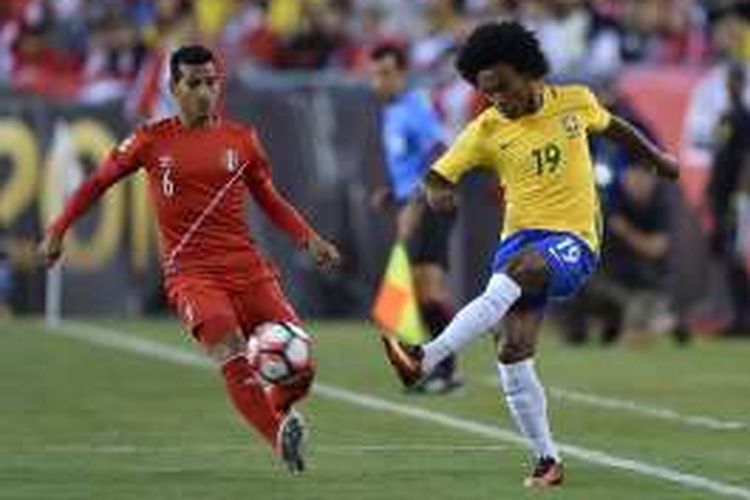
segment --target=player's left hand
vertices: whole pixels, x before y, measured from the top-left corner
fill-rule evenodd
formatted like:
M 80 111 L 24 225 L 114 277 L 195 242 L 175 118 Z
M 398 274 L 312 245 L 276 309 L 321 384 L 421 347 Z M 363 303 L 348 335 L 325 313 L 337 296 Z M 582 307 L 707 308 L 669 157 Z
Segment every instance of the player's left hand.
M 63 252 L 63 241 L 62 236 L 51 233 L 46 235 L 43 241 L 39 244 L 38 251 L 39 257 L 47 268 L 52 268 L 59 260 Z
M 679 177 L 679 167 L 676 157 L 666 153 L 661 153 L 654 162 L 654 167 L 657 174 L 662 177 L 672 180 L 677 180 Z
M 335 268 L 341 263 L 341 256 L 336 246 L 330 243 L 317 234 L 310 237 L 307 247 L 317 266 L 326 270 Z

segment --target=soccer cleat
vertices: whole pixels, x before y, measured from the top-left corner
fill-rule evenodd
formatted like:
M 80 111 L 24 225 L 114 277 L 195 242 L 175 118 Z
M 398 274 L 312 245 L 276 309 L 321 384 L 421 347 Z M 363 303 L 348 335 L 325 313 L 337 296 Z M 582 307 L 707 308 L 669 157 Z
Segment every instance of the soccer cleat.
M 530 488 L 545 488 L 562 485 L 564 478 L 564 471 L 562 463 L 551 457 L 542 457 L 537 462 L 534 468 L 532 475 L 528 477 L 524 480 L 524 486 Z
M 303 455 L 307 436 L 307 432 L 304 421 L 301 415 L 292 408 L 287 414 L 280 426 L 278 436 L 278 441 L 282 459 L 285 463 L 289 471 L 294 475 L 301 474 L 305 468 L 305 463 Z
M 417 346 L 410 346 L 402 343 L 390 336 L 382 334 L 381 338 L 383 342 L 387 356 L 391 364 L 395 369 L 398 376 L 406 388 L 410 388 L 416 385 L 423 377 L 421 362 L 423 355 L 421 347 Z

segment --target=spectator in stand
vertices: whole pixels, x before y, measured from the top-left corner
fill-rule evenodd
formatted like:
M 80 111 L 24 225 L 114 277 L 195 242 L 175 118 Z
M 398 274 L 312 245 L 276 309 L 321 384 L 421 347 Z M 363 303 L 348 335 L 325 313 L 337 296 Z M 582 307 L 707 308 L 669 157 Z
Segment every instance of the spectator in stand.
M 747 206 L 747 197 L 745 185 L 750 167 L 750 110 L 743 100 L 743 92 L 746 87 L 746 71 L 744 65 L 735 64 L 730 67 L 726 82 L 729 99 L 729 108 L 720 118 L 715 135 L 717 148 L 708 189 L 708 198 L 714 222 L 714 226 L 710 239 L 712 252 L 726 267 L 726 274 L 730 289 L 734 310 L 733 320 L 725 329 L 725 333 L 735 335 L 743 333 L 750 334 L 750 282 L 742 255 L 738 250 L 738 210 Z
M 163 65 L 158 63 L 173 46 L 192 38 L 208 43 L 223 41 L 234 61 L 239 58 L 270 70 L 301 69 L 310 70 L 333 69 L 360 73 L 369 51 L 382 42 L 405 43 L 416 70 L 449 94 L 459 93 L 454 102 L 465 101 L 463 88 L 454 89 L 445 74 L 457 46 L 471 27 L 488 19 L 517 17 L 536 30 L 551 59 L 555 76 L 610 77 L 624 62 L 694 63 L 703 61 L 707 52 L 704 32 L 716 3 L 693 0 L 600 0 L 593 2 L 582 0 L 423 0 L 407 2 L 396 0 L 99 0 L 6 0 L 0 3 L 0 68 L 14 80 L 16 87 L 72 99 L 82 84 L 81 100 L 94 101 L 117 96 L 122 88 L 133 81 L 135 73 L 142 73 L 138 87 L 152 87 L 153 77 Z M 155 113 L 133 104 L 138 116 L 150 116 Z M 55 88 L 48 85 L 51 73 L 55 76 Z
M 223 35 L 222 43 L 230 58 L 235 61 L 241 60 L 259 67 L 272 68 L 277 67 L 276 58 L 280 48 L 281 40 L 279 33 L 275 32 L 271 24 L 268 10 L 257 4 L 251 3 L 241 8 L 234 19 L 230 20 Z
M 609 203 L 602 257 L 602 266 L 564 315 L 564 335 L 570 343 L 584 343 L 588 337 L 589 320 L 593 318 L 602 319 L 602 344 L 609 345 L 620 339 L 628 341 L 644 339 L 644 334 L 670 332 L 678 343 L 685 343 L 689 338 L 688 332 L 682 325 L 674 311 L 668 287 L 669 271 L 668 263 L 670 219 L 667 189 L 646 166 L 635 162 L 630 164 L 618 181 Z
M 699 63 L 704 61 L 708 54 L 708 44 L 704 34 L 705 14 L 693 0 L 654 0 L 650 1 L 628 0 L 623 14 L 622 43 L 622 56 L 625 62 L 684 63 Z
M 714 66 L 698 82 L 692 90 L 685 121 L 686 150 L 681 155 L 690 164 L 701 167 L 709 168 L 716 147 L 714 132 L 720 117 L 725 113 L 729 106 L 729 99 L 726 85 L 728 68 L 730 61 L 743 61 L 747 64 L 748 56 L 744 41 L 750 37 L 750 14 L 741 8 L 734 7 L 719 12 L 716 16 L 713 27 L 713 48 Z M 750 104 L 750 85 L 746 84 L 743 93 L 743 101 Z
M 385 14 L 383 8 L 375 3 L 368 3 L 360 6 L 350 30 L 352 34 L 352 43 L 345 55 L 345 64 L 346 68 L 357 73 L 365 72 L 369 67 L 371 53 L 376 47 L 386 44 L 406 46 L 407 42 L 405 35 L 392 31 L 385 23 Z
M 54 43 L 54 39 L 56 23 L 55 12 L 47 2 L 28 3 L 17 36 L 13 41 L 11 71 L 11 83 L 13 87 L 20 90 L 69 99 L 74 97 L 79 87 L 83 60 L 82 55 L 69 48 Z
M 100 102 L 124 96 L 135 78 L 147 55 L 147 49 L 135 28 L 130 22 L 122 5 L 109 3 L 101 5 L 89 14 L 90 36 L 86 62 L 84 69 L 84 86 L 79 96 L 80 101 L 90 103 Z
M 174 49 L 188 40 L 197 38 L 191 4 L 182 0 L 157 0 L 152 6 L 152 10 L 142 29 L 143 42 L 149 51 L 148 56 L 144 61 L 126 101 L 126 113 L 136 121 L 167 116 L 175 112 L 175 105 L 169 90 L 169 78 L 168 57 Z
M 463 27 L 460 7 L 460 3 L 452 0 L 426 0 L 423 13 L 424 26 L 419 36 L 412 40 L 409 56 L 415 71 L 433 71 L 442 67 L 450 67 L 450 61 L 461 38 Z
M 547 1 L 534 0 L 522 2 L 520 17 L 527 26 L 537 32 L 538 36 L 543 48 L 549 59 L 552 73 L 559 75 L 571 74 L 578 70 L 582 63 L 586 52 L 589 31 L 591 24 L 591 17 L 590 13 L 579 0 L 555 0 Z
M 154 0 L 149 20 L 143 28 L 143 41 L 151 49 L 177 46 L 188 38 L 197 38 L 196 27 L 191 3 L 184 0 Z
M 296 33 L 283 45 L 279 59 L 279 68 L 294 69 L 305 69 L 312 70 L 344 66 L 343 55 L 350 45 L 350 37 L 346 30 L 347 8 L 344 6 L 333 3 L 320 2 L 303 10 L 304 15 L 300 30 Z
M 222 33 L 225 29 L 228 21 L 239 9 L 239 0 L 224 0 L 220 1 L 212 0 L 193 0 L 193 10 L 195 21 L 195 27 L 200 39 L 204 40 L 210 44 L 221 38 Z

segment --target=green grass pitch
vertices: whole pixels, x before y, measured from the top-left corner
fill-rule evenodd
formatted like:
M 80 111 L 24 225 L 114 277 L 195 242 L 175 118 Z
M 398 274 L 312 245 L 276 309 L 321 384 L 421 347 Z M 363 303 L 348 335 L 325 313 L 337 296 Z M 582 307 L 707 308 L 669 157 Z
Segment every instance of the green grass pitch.
M 309 470 L 302 477 L 290 477 L 257 437 L 250 433 L 228 405 L 219 376 L 202 364 L 178 363 L 130 350 L 48 332 L 37 319 L 0 322 L 0 499 L 17 500 L 98 499 L 379 499 L 496 499 L 535 498 L 540 495 L 524 491 L 520 481 L 529 468 L 527 450 L 504 435 L 515 430 L 495 385 L 491 340 L 478 341 L 460 360 L 467 385 L 461 392 L 445 397 L 403 395 L 383 357 L 373 328 L 362 322 L 314 323 L 307 326 L 317 339 L 319 390 L 301 407 L 310 425 Z M 553 429 L 559 441 L 591 455 L 567 454 L 568 481 L 563 488 L 543 493 L 549 499 L 659 499 L 750 498 L 750 341 L 700 341 L 684 350 L 664 341 L 647 350 L 600 349 L 596 346 L 574 349 L 561 346 L 551 331 L 547 331 L 537 364 L 547 389 Z M 106 335 L 167 344 L 167 353 L 197 352 L 174 321 L 91 321 L 85 323 L 107 331 Z M 636 471 L 612 466 L 611 457 L 645 467 Z M 80 330 L 95 338 L 93 328 L 68 323 L 65 332 Z

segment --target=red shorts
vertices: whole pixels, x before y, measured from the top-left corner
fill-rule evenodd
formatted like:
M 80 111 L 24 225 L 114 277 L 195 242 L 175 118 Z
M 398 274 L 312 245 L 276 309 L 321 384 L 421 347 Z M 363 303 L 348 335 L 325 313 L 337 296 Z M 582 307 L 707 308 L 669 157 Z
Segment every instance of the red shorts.
M 265 279 L 251 284 L 243 291 L 227 291 L 218 286 L 211 280 L 193 277 L 179 277 L 172 280 L 168 287 L 169 300 L 188 331 L 205 346 L 213 346 L 230 332 L 241 330 L 247 338 L 258 324 L 273 321 L 285 321 L 297 324 L 301 323 L 294 310 L 287 300 L 276 278 Z

